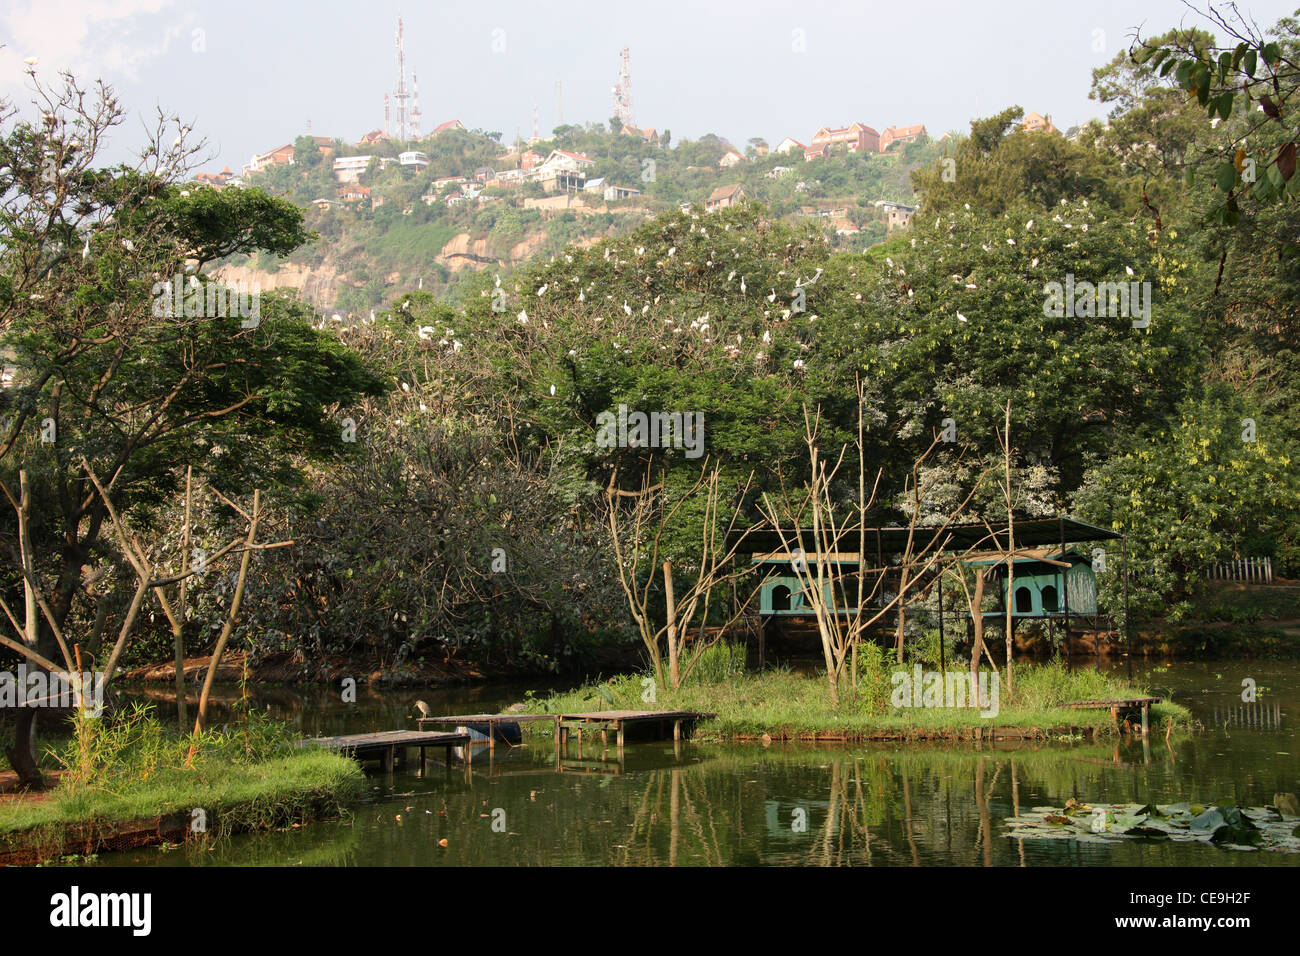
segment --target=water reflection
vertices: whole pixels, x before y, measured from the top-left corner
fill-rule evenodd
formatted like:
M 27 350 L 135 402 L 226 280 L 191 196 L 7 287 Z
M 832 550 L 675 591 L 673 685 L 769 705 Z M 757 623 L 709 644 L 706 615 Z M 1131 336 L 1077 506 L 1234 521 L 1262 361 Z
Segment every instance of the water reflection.
M 1300 699 L 1300 669 L 1294 664 L 1250 665 L 1269 692 L 1260 720 L 1217 719 L 1239 705 L 1232 677 L 1193 663 L 1157 671 L 1146 678 L 1189 705 L 1207 728 L 1200 734 L 1081 744 L 772 745 L 671 742 L 630 745 L 622 752 L 596 744 L 557 760 L 550 735 L 527 736 L 525 746 L 477 752 L 471 766 L 431 759 L 423 775 L 416 768 L 368 777 L 371 794 L 346 820 L 236 839 L 205 852 L 147 850 L 101 857 L 113 864 L 486 865 L 580 865 L 725 866 L 729 865 L 1000 866 L 1073 865 L 1298 865 L 1300 856 L 1225 851 L 1212 846 L 1138 841 L 1097 844 L 1007 838 L 1003 821 L 1025 810 L 1079 802 L 1229 802 L 1252 807 L 1273 802 L 1274 794 L 1300 790 L 1300 765 L 1291 718 Z M 357 732 L 415 725 L 407 716 L 416 695 L 445 712 L 483 712 L 519 699 L 527 688 L 501 686 L 464 691 L 379 693 L 347 706 L 328 691 L 255 690 L 253 703 L 313 734 Z

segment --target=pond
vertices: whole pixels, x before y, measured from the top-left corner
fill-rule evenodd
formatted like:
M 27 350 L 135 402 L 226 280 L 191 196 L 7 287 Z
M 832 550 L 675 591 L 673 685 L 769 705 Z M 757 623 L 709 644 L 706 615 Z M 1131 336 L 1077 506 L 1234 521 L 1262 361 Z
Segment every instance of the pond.
M 1300 707 L 1300 662 L 1185 662 L 1134 668 L 1136 681 L 1189 707 L 1205 730 L 1115 743 L 866 745 L 654 743 L 627 746 L 622 761 L 598 748 L 558 767 L 550 738 L 526 737 L 527 746 L 478 755 L 470 767 L 431 759 L 423 776 L 416 768 L 368 775 L 369 796 L 345 820 L 232 839 L 206 851 L 149 849 L 99 856 L 100 864 L 156 866 L 224 864 L 433 866 L 437 865 L 975 865 L 1298 866 L 1300 854 L 1236 851 L 1208 844 L 1145 840 L 1094 842 L 1008 838 L 1005 820 L 1033 807 L 1062 807 L 1068 802 L 1270 804 L 1277 793 L 1300 792 L 1300 746 L 1295 729 Z M 312 736 L 414 727 L 413 701 L 424 698 L 436 713 L 492 712 L 520 699 L 535 683 L 438 690 L 362 691 L 358 704 L 344 704 L 336 692 L 318 688 L 253 688 L 254 703 Z M 1259 703 L 1242 704 L 1242 680 L 1257 682 Z

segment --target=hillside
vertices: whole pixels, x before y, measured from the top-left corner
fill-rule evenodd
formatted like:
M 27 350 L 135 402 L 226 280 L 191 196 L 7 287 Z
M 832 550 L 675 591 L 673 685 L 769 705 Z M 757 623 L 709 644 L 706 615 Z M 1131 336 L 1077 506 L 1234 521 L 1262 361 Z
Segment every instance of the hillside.
M 292 287 L 316 307 L 354 311 L 378 308 L 400 290 L 419 287 L 454 300 L 459 278 L 488 268 L 506 270 L 530 258 L 624 234 L 644 220 L 685 203 L 703 207 L 718 187 L 740 185 L 747 200 L 763 203 L 776 218 L 817 220 L 836 248 L 857 252 L 883 240 L 888 230 L 885 213 L 874 201 L 915 203 L 909 172 L 935 160 L 940 150 L 927 140 L 898 145 L 884 154 L 837 153 L 807 163 L 798 151 L 768 156 L 750 146 L 747 158 L 727 168 L 719 163 L 730 147 L 713 135 L 670 145 L 670 133 L 653 142 L 592 125 L 558 127 L 551 139 L 507 150 L 490 134 L 453 128 L 418 142 L 398 144 L 385 140 L 358 146 L 303 136 L 295 142 L 292 160 L 247 173 L 241 183 L 287 199 L 303 209 L 307 226 L 320 237 L 284 259 L 263 255 L 230 259 L 221 274 L 229 281 L 258 281 L 263 289 Z M 579 169 L 538 182 L 527 173 L 560 149 Z M 337 157 L 366 157 L 353 173 L 335 170 Z

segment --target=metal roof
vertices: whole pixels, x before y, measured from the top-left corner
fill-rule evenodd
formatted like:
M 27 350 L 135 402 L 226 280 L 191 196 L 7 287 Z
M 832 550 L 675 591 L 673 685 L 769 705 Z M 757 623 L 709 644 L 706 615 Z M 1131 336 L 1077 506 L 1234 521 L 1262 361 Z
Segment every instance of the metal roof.
M 1117 540 L 1123 537 L 1120 533 L 1064 516 L 1049 518 L 1028 518 L 1016 520 L 1014 524 L 1015 545 L 1020 548 L 1102 540 Z M 918 527 L 913 530 L 913 553 L 928 549 L 938 537 L 937 547 L 943 551 L 962 551 L 976 547 L 984 551 L 1005 548 L 1007 541 L 1005 522 L 1000 525 L 969 522 L 940 527 Z M 798 536 L 793 529 L 784 529 L 784 537 L 776 530 L 760 527 L 745 538 L 740 552 L 748 554 L 786 551 L 788 544 L 811 554 L 818 551 L 811 529 L 805 528 Z M 865 548 L 869 555 L 876 551 L 883 556 L 894 556 L 906 551 L 909 529 L 905 527 L 876 527 L 866 529 Z M 841 530 L 836 549 L 841 552 L 856 549 L 858 542 L 858 529 Z M 731 532 L 729 546 L 740 536 L 741 532 Z

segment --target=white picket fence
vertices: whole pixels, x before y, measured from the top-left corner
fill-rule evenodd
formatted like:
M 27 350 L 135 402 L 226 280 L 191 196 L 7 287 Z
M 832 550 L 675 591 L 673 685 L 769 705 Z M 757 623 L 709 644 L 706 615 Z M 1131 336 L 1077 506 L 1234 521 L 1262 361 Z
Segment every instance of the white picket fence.
M 1273 583 L 1273 574 L 1271 557 L 1252 557 L 1236 559 L 1212 565 L 1207 569 L 1207 579 Z

